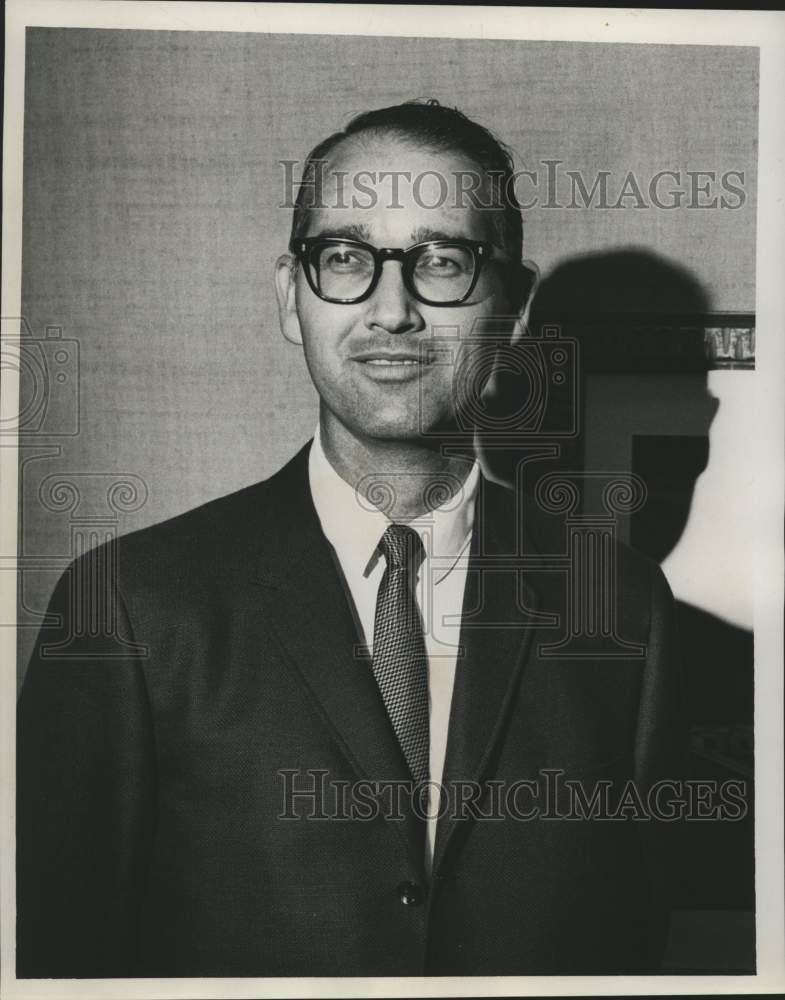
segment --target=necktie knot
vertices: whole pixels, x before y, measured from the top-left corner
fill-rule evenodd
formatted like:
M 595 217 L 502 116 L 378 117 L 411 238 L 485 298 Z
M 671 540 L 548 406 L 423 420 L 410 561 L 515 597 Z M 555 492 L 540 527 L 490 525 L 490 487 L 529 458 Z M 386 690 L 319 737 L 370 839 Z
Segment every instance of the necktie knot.
M 386 530 L 380 541 L 379 546 L 386 560 L 388 568 L 392 571 L 404 569 L 416 573 L 425 555 L 423 544 L 418 532 L 406 525 L 393 523 Z

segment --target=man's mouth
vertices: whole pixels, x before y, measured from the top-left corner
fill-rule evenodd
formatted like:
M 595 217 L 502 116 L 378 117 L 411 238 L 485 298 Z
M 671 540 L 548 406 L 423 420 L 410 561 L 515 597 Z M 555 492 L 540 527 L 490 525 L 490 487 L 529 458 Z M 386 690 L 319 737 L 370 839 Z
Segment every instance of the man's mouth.
M 385 358 L 372 358 L 368 359 L 361 359 L 361 363 L 377 366 L 392 366 L 396 365 L 415 366 L 427 363 L 418 359 L 404 358 L 397 359 Z
M 355 354 L 351 360 L 361 366 L 366 377 L 378 383 L 390 384 L 395 383 L 405 384 L 422 378 L 432 362 L 429 352 L 371 350 Z
M 417 366 L 426 365 L 431 362 L 431 354 L 426 351 L 419 353 L 406 352 L 397 353 L 377 351 L 356 354 L 352 359 L 359 363 L 376 366 Z

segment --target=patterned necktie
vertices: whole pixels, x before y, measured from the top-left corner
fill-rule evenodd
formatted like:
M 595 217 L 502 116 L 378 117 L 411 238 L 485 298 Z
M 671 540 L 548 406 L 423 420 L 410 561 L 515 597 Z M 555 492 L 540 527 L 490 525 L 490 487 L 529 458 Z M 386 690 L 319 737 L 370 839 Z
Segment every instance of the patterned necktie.
M 427 656 L 420 615 L 415 594 L 416 576 L 424 555 L 423 545 L 418 532 L 404 525 L 390 524 L 380 542 L 380 548 L 386 560 L 386 567 L 378 592 L 375 615 L 373 649 L 373 672 L 381 692 L 384 704 L 415 782 L 427 781 L 429 770 L 429 721 Z

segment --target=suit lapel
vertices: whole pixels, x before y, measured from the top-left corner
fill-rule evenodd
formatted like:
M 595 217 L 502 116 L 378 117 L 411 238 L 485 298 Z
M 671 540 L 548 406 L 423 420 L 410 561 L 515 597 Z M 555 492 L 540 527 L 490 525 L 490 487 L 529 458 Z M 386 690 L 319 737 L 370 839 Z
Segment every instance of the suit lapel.
M 531 647 L 532 633 L 539 624 L 550 622 L 550 617 L 537 612 L 537 596 L 517 566 L 527 546 L 521 531 L 522 518 L 517 512 L 513 493 L 483 479 L 478 497 L 464 600 L 459 655 L 457 659 L 444 772 L 442 782 L 448 792 L 460 781 L 480 782 L 492 774 L 494 758 L 503 734 L 520 675 Z M 438 823 L 434 864 L 437 873 L 461 823 L 448 810 Z
M 255 562 L 253 580 L 264 589 L 264 599 L 271 624 L 292 668 L 296 671 L 313 700 L 325 724 L 359 779 L 382 782 L 411 780 L 400 746 L 388 717 L 367 656 L 363 656 L 360 635 L 352 600 L 333 550 L 323 533 L 312 501 L 308 479 L 306 446 L 274 479 L 274 532 L 267 526 L 264 545 Z M 403 822 L 394 821 L 418 865 L 422 864 L 421 854 L 413 846 L 422 830 L 410 813 Z M 389 792 L 380 796 L 380 805 L 389 800 Z

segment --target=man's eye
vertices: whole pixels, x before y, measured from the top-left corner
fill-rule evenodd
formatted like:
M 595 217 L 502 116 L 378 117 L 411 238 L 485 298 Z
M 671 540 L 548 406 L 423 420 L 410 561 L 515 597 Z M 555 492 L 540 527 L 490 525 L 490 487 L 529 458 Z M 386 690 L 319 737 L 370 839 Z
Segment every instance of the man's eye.
M 334 250 L 322 256 L 321 266 L 336 271 L 360 270 L 368 267 L 368 262 L 364 256 L 354 251 L 346 250 Z
M 417 270 L 421 273 L 427 273 L 440 276 L 450 276 L 462 273 L 470 266 L 470 262 L 465 261 L 460 254 L 454 256 L 443 254 L 431 254 L 421 257 L 416 266 Z

